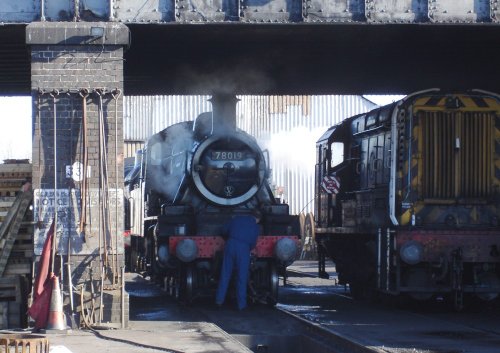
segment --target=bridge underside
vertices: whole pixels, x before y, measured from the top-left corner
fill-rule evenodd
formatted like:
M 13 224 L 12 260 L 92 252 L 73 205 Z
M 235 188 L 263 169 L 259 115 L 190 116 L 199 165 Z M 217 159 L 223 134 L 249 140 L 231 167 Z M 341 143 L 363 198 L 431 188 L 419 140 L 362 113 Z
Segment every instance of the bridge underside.
M 500 26 L 484 24 L 480 25 L 394 24 L 386 25 L 364 24 L 295 24 L 269 25 L 224 23 L 220 24 L 178 25 L 129 25 L 131 36 L 130 48 L 125 52 L 125 91 L 126 95 L 151 94 L 198 94 L 221 90 L 233 91 L 242 94 L 328 94 L 405 93 L 431 87 L 457 88 L 478 88 L 500 92 L 499 68 L 500 46 Z M 0 26 L 0 95 L 30 95 L 30 55 L 25 44 L 25 25 Z

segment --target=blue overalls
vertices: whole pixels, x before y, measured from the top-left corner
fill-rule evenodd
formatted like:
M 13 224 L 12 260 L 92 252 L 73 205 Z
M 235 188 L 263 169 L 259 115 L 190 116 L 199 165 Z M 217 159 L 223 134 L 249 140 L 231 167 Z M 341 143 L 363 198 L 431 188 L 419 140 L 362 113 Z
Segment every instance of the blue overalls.
M 233 268 L 236 267 L 237 273 L 237 280 L 236 284 L 238 309 L 244 309 L 247 305 L 246 300 L 246 296 L 250 259 L 250 252 L 255 247 L 259 232 L 259 227 L 256 222 L 254 217 L 250 216 L 237 216 L 230 221 L 226 228 L 228 232 L 229 236 L 225 245 L 223 261 L 220 279 L 216 295 L 216 304 L 221 305 L 224 301 L 229 284 Z

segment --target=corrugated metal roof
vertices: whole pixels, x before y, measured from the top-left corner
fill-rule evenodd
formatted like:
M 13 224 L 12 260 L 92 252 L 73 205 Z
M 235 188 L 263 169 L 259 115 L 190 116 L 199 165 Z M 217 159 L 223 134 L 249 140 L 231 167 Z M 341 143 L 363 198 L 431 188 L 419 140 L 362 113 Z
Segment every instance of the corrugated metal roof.
M 323 96 L 239 96 L 240 101 L 237 106 L 237 126 L 256 137 L 262 148 L 268 149 L 270 154 L 271 182 L 282 198 L 288 202 L 292 213 L 309 212 L 313 211 L 314 185 L 315 143 L 326 129 L 350 116 L 371 110 L 377 105 L 361 96 L 348 95 L 325 95 Z M 192 120 L 200 113 L 213 110 L 207 96 L 125 96 L 124 101 L 124 138 L 127 144 L 137 146 L 151 135 L 177 122 Z M 126 147 L 127 154 L 133 152 Z

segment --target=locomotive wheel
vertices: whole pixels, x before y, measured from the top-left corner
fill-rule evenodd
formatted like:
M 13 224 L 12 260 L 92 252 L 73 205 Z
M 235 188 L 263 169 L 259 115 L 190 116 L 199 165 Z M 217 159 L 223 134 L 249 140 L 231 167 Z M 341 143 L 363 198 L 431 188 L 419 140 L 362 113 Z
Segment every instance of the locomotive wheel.
M 138 272 L 139 270 L 139 258 L 138 253 L 136 249 L 132 247 L 130 247 L 128 255 L 129 255 L 128 259 L 129 271 L 132 272 Z
M 424 269 L 420 268 L 416 268 L 409 271 L 404 278 L 406 284 L 410 287 L 420 287 L 424 288 L 433 286 L 430 276 Z M 414 299 L 418 301 L 424 301 L 428 300 L 432 298 L 433 294 L 432 292 L 408 292 L 409 296 Z
M 350 292 L 353 298 L 357 300 L 364 301 L 369 301 L 375 299 L 375 287 L 373 281 L 370 279 L 364 281 L 360 280 L 354 280 L 349 283 Z
M 303 241 L 302 250 L 300 258 L 302 259 L 317 260 L 317 251 L 315 239 L 314 218 L 313 213 L 308 213 L 305 217 L 304 221 L 302 237 Z
M 176 286 L 175 277 L 170 275 L 167 275 L 164 279 L 164 288 L 167 294 L 172 297 L 176 297 Z
M 304 228 L 306 216 L 301 212 L 299 216 L 300 231 L 301 239 L 301 249 L 303 249 L 305 244 L 306 235 L 305 232 L 305 228 Z
M 313 213 L 308 213 L 305 220 L 304 226 L 306 230 L 306 236 L 310 237 L 313 242 L 315 241 L 315 234 L 314 221 L 314 217 Z
M 181 285 L 180 278 L 176 277 L 175 276 L 172 280 L 171 294 L 173 298 L 177 299 L 175 300 L 180 300 L 181 292 Z
M 353 281 L 349 283 L 349 287 L 351 295 L 354 299 L 359 300 L 366 300 L 367 298 L 367 289 L 365 284 L 360 281 Z
M 155 253 L 154 242 L 151 235 L 146 235 L 144 238 L 146 251 L 145 252 L 145 268 L 148 273 L 151 277 L 153 280 L 156 273 L 155 262 Z
M 181 271 L 181 274 L 179 292 L 179 299 L 187 304 L 191 304 L 193 300 L 194 294 L 195 274 L 195 270 L 191 264 L 187 264 Z
M 279 278 L 276 264 L 274 262 L 269 264 L 269 284 L 270 288 L 269 294 L 267 298 L 267 305 L 272 306 L 276 305 L 278 300 L 278 294 Z
M 487 288 L 496 287 L 500 286 L 500 279 L 493 273 L 488 272 L 478 273 L 477 277 L 479 283 L 479 287 Z M 476 293 L 477 297 L 484 301 L 492 301 L 498 297 L 498 292 L 488 292 Z

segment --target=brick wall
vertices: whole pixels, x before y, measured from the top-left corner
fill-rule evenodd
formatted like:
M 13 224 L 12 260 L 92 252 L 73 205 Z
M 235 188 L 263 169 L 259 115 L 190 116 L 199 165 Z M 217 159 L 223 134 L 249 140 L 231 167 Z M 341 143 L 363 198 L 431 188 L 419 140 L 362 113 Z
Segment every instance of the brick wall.
M 67 264 L 70 263 L 73 286 L 80 289 L 75 294 L 74 302 L 79 304 L 81 291 L 85 301 L 92 287 L 97 294 L 106 292 L 103 321 L 115 322 L 121 318 L 120 279 L 121 269 L 124 265 L 123 252 L 123 102 L 123 49 L 128 43 L 128 29 L 123 25 L 111 23 L 41 23 L 28 24 L 26 38 L 31 50 L 31 80 L 33 111 L 33 169 L 34 209 L 35 219 L 38 223 L 34 237 L 35 254 L 39 256 L 57 208 L 57 228 L 58 254 L 55 267 L 63 277 L 64 289 L 69 293 Z M 91 26 L 103 27 L 105 35 L 98 38 L 90 37 Z M 105 291 L 101 292 L 101 278 L 104 278 Z M 87 164 L 86 187 L 83 167 Z M 86 129 L 84 129 L 84 106 L 86 110 Z M 83 231 L 79 226 L 84 219 Z M 85 209 L 86 217 L 80 216 Z

